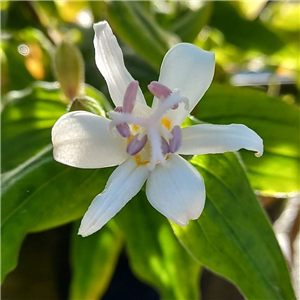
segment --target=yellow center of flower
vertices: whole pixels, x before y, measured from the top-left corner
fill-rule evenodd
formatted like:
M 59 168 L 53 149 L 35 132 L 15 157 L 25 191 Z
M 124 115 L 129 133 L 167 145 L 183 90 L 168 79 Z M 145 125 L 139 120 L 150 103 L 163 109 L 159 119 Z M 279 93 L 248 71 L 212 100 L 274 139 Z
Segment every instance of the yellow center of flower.
M 161 124 L 165 127 L 170 131 L 171 129 L 171 123 L 169 119 L 167 118 L 162 118 L 161 120 Z

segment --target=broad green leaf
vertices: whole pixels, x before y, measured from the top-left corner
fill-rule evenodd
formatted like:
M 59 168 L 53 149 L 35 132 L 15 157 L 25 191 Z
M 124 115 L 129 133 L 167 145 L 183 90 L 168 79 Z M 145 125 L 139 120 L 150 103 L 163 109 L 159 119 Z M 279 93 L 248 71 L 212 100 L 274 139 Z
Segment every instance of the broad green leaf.
M 175 22 L 173 24 L 171 30 L 179 36 L 183 42 L 188 42 L 192 43 L 198 35 L 203 27 L 206 26 L 213 10 L 213 2 L 207 1 L 201 3 L 199 8 L 193 10 L 189 10 Z
M 72 239 L 71 252 L 72 279 L 70 289 L 70 299 L 99 299 L 102 297 L 106 290 L 113 274 L 123 243 L 122 237 L 114 221 L 111 221 L 99 231 L 88 237 L 84 238 L 77 235 L 79 226 L 79 222 L 74 223 L 74 227 Z
M 2 172 L 8 171 L 22 163 L 51 142 L 51 128 L 60 116 L 67 112 L 66 107 L 64 103 L 57 83 L 36 82 L 24 90 L 18 92 L 14 91 L 7 94 L 3 100 L 3 106 L 1 115 L 2 121 Z M 110 107 L 103 94 L 86 84 L 85 90 L 87 95 L 95 99 L 106 108 Z
M 279 299 L 295 299 L 286 263 L 271 227 L 248 182 L 245 172 L 235 154 L 229 153 L 222 155 L 203 155 L 194 157 L 191 162 L 202 175 L 206 186 L 206 202 L 204 211 L 198 220 L 190 222 L 185 228 L 172 224 L 175 233 L 183 244 L 204 266 L 234 282 L 241 290 L 248 299 L 268 299 L 272 300 Z
M 158 289 L 161 294 L 163 299 L 199 299 L 199 290 L 198 292 L 200 264 L 189 255 L 177 240 L 166 218 L 157 212 L 148 202 L 144 192 L 140 192 L 137 197 L 130 201 L 115 218 L 116 221 L 124 235 L 127 246 L 127 250 L 132 268 L 137 277 Z
M 2 254 L 2 281 L 6 274 L 16 266 L 20 246 L 27 233 L 44 230 L 70 222 L 81 217 L 94 197 L 103 190 L 108 177 L 111 172 L 111 168 L 96 170 L 86 170 L 73 168 L 65 166 L 54 161 L 52 157 L 52 147 L 49 146 L 35 156 L 16 168 L 2 175 L 2 208 L 1 212 Z
M 136 1 L 131 1 L 127 2 L 123 1 L 110 1 L 108 4 L 109 22 L 115 32 L 121 39 L 123 41 L 132 47 L 136 53 L 146 60 L 149 64 L 158 70 L 162 61 L 163 57 L 170 47 L 178 42 L 178 38 L 172 34 L 159 27 L 146 9 Z
M 256 132 L 262 137 L 264 144 L 264 155 L 258 159 L 254 156 L 252 152 L 246 151 L 241 151 L 242 158 L 245 164 L 250 181 L 254 189 L 269 193 L 298 191 L 300 187 L 299 182 L 300 136 L 299 129 L 299 109 L 294 106 L 289 105 L 277 98 L 270 97 L 266 94 L 258 91 L 246 88 L 240 88 L 222 85 L 212 85 L 192 114 L 202 121 L 215 124 L 223 124 L 238 123 L 245 124 Z
M 210 20 L 210 26 L 218 28 L 224 35 L 226 40 L 230 43 L 246 50 L 256 50 L 264 53 L 265 54 L 271 54 L 277 51 L 284 46 L 284 42 L 273 32 L 269 29 L 258 19 L 252 21 L 242 18 L 234 7 L 227 1 L 216 1 L 214 4 L 214 8 L 212 16 Z

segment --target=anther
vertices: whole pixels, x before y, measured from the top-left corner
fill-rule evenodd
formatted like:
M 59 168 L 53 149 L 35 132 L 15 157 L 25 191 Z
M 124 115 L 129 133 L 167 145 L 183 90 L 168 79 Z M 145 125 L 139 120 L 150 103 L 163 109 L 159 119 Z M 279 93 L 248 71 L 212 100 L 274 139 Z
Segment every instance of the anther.
M 158 82 L 154 81 L 152 81 L 148 86 L 149 91 L 156 97 L 161 100 L 162 96 L 165 100 L 172 92 L 172 90 L 171 90 L 166 86 Z
M 145 135 L 140 141 L 139 138 L 139 134 L 136 134 L 131 140 L 127 146 L 126 152 L 130 155 L 134 156 L 135 155 L 141 151 L 145 145 L 147 141 L 147 135 Z
M 167 141 L 162 137 L 161 138 L 161 146 L 163 155 L 165 155 L 169 153 L 170 153 L 170 147 Z
M 130 128 L 128 124 L 127 123 L 124 123 L 116 125 L 116 128 L 120 135 L 125 138 L 129 138 L 131 134 Z M 121 107 L 117 107 L 113 110 L 119 113 L 122 113 L 123 112 L 123 108 Z
M 132 81 L 128 86 L 125 93 L 123 103 L 123 112 L 126 113 L 131 113 L 133 110 L 136 99 L 139 83 L 138 81 Z
M 173 137 L 169 140 L 170 150 L 171 153 L 175 153 L 180 148 L 182 141 L 182 133 L 181 128 L 177 125 L 175 125 L 172 130 L 171 132 L 173 136 Z

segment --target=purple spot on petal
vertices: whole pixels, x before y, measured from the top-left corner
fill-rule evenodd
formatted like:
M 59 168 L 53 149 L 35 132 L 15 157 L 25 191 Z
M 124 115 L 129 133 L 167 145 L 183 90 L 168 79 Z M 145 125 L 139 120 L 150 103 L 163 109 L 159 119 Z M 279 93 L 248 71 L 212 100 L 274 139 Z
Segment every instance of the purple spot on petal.
M 171 153 L 175 153 L 180 148 L 182 141 L 182 133 L 181 128 L 177 125 L 175 125 L 172 130 L 171 132 L 173 136 L 173 138 L 169 140 L 170 147 L 170 151 Z
M 127 146 L 127 148 L 126 150 L 128 154 L 133 156 L 140 152 L 143 149 L 148 139 L 146 134 L 140 141 L 138 138 L 139 134 L 136 134 L 131 140 Z

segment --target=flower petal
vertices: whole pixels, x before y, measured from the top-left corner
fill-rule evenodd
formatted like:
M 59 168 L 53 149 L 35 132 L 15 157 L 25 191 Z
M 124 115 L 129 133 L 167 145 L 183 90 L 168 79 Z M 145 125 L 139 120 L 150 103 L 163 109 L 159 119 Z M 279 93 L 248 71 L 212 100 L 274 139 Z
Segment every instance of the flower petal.
M 91 113 L 82 111 L 75 111 L 66 114 L 59 118 L 53 127 L 52 132 L 52 141 L 54 149 L 54 159 L 59 162 L 71 166 L 81 168 L 101 168 L 111 166 L 118 165 L 128 158 L 126 151 L 126 140 L 121 138 L 119 135 L 114 138 L 111 136 L 108 130 L 109 120 Z
M 177 151 L 181 154 L 194 155 L 198 154 L 221 153 L 232 151 L 237 151 L 242 148 L 249 150 L 256 151 L 256 156 L 261 156 L 263 153 L 263 141 L 255 132 L 246 126 L 241 124 L 222 125 L 200 124 L 198 125 L 190 126 L 182 129 L 183 138 L 181 148 Z
M 96 64 L 99 70 L 105 79 L 107 83 L 110 95 L 116 107 L 119 106 L 123 106 L 123 99 L 127 88 L 130 83 L 134 80 L 126 68 L 124 64 L 123 55 L 121 49 L 118 44 L 117 40 L 112 31 L 109 25 L 105 20 L 94 25 L 95 35 L 94 40 L 95 54 Z M 145 104 L 145 100 L 140 88 L 138 90 L 136 101 Z
M 151 172 L 147 182 L 146 191 L 147 197 L 151 205 L 169 219 L 181 226 L 186 226 L 190 220 L 198 219 L 204 207 L 205 201 L 205 188 L 203 178 L 192 165 L 178 155 L 170 155 L 167 166 L 157 165 L 153 171 Z
M 127 160 L 117 168 L 115 170 L 110 177 L 103 192 L 94 198 L 94 199 L 83 218 L 78 233 L 83 236 L 87 236 L 95 232 L 100 229 L 113 217 L 138 193 L 149 175 L 149 169 L 145 166 L 138 166 L 136 163 L 134 158 Z
M 180 125 L 202 97 L 210 85 L 213 79 L 215 64 L 215 58 L 213 53 L 204 50 L 194 45 L 186 43 L 180 43 L 171 48 L 164 57 L 159 78 L 159 82 L 165 85 L 172 90 L 176 89 L 180 89 L 181 95 L 189 99 L 189 111 L 185 110 L 183 105 L 181 104 L 178 109 L 169 112 L 174 124 Z M 157 99 L 155 99 L 156 104 Z

